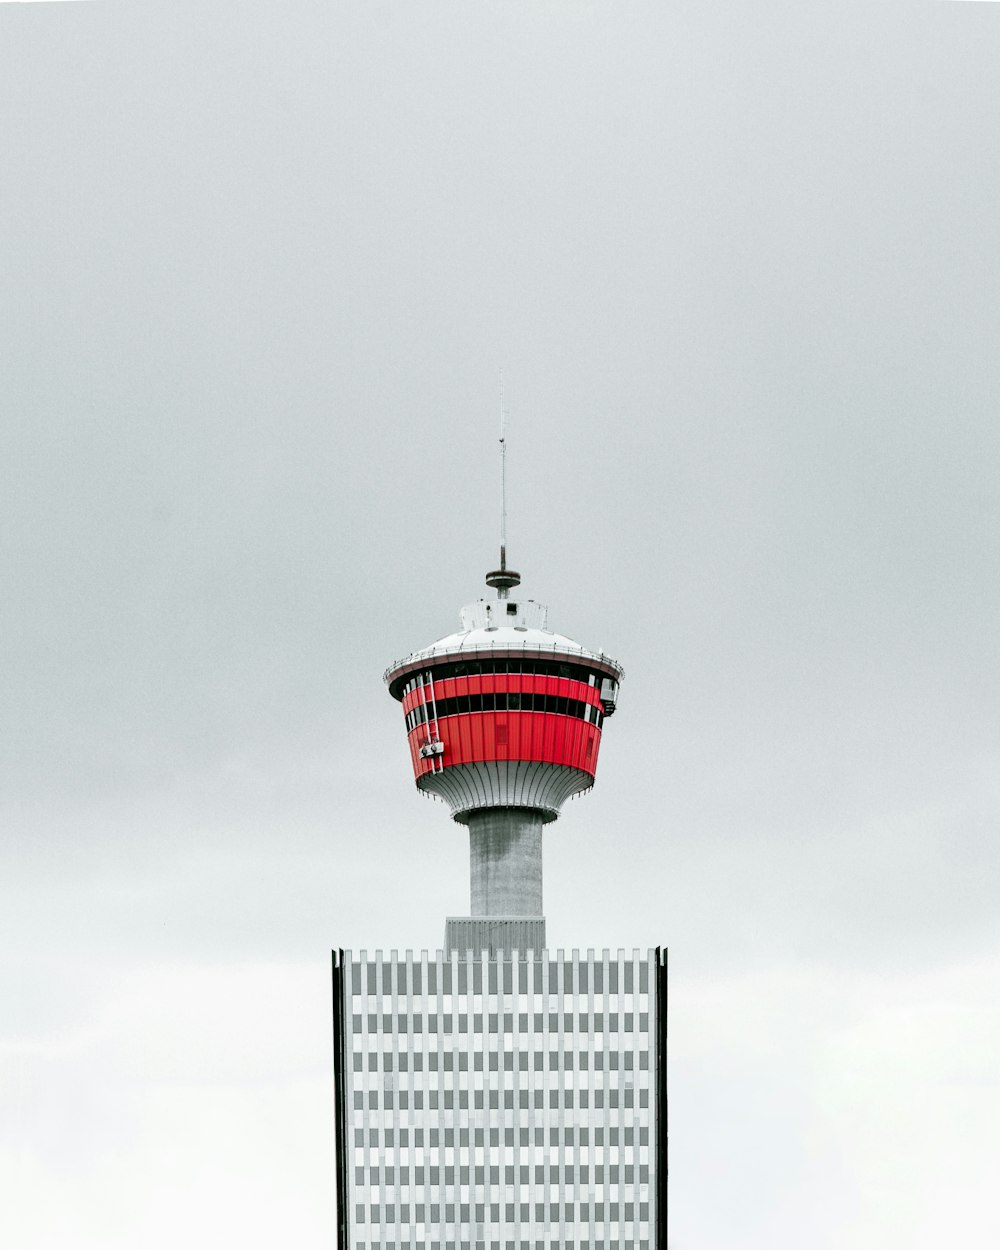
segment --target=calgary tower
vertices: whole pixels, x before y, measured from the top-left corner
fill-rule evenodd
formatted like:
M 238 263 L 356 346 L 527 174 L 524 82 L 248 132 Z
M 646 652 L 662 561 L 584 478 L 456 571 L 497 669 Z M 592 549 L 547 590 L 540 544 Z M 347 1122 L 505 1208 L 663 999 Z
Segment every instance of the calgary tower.
M 551 951 L 546 941 L 542 883 L 542 830 L 558 817 L 566 799 L 593 787 L 605 719 L 615 712 L 622 670 L 615 660 L 548 629 L 546 607 L 517 595 L 521 577 L 506 562 L 506 441 L 501 427 L 501 538 L 499 567 L 485 575 L 491 595 L 461 609 L 461 629 L 389 666 L 383 679 L 402 709 L 416 787 L 448 804 L 452 818 L 469 829 L 471 915 L 446 919 L 444 948 L 436 952 L 334 951 L 333 982 L 339 1250 L 605 1250 L 666 1248 L 666 951 Z
M 542 827 L 557 818 L 566 799 L 594 785 L 604 719 L 614 713 L 622 670 L 614 660 L 547 629 L 547 608 L 533 601 L 513 597 L 521 577 L 507 567 L 502 545 L 500 567 L 485 577 L 497 598 L 473 603 L 461 609 L 461 629 L 389 667 L 384 677 L 391 694 L 402 703 L 412 765 L 418 789 L 445 800 L 454 819 L 469 828 L 471 879 L 471 917 L 448 919 L 445 941 L 447 950 L 545 949 L 542 897 Z

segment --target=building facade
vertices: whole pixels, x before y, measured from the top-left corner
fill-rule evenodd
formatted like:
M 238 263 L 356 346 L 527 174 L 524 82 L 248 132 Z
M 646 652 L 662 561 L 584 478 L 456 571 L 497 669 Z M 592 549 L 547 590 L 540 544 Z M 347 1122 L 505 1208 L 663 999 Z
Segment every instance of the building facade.
M 499 596 L 462 610 L 462 631 L 391 666 L 385 677 L 391 693 L 402 703 L 416 785 L 449 803 L 453 818 L 470 829 L 470 916 L 447 918 L 443 951 L 333 952 L 333 977 L 339 1250 L 526 1250 L 666 1247 L 666 952 L 548 950 L 542 904 L 542 836 L 566 798 L 593 785 L 603 720 L 615 710 L 621 668 L 612 660 L 545 629 L 545 609 L 508 598 L 517 578 L 503 563 L 487 580 Z

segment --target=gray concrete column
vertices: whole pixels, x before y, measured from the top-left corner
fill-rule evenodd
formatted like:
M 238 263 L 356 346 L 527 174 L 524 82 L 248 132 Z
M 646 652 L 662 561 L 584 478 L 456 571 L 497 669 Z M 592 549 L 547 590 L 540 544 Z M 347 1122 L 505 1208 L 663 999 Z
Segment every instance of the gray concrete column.
M 541 812 L 525 808 L 489 808 L 471 812 L 469 816 L 471 883 L 471 915 L 476 916 L 542 916 L 542 839 L 543 817 Z

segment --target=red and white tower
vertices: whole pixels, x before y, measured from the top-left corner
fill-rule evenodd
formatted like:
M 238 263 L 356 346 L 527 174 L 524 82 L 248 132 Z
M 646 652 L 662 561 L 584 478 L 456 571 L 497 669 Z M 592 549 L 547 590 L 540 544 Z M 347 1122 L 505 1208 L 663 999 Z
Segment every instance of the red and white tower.
M 505 543 L 501 544 L 500 568 L 487 574 L 486 582 L 497 594 L 461 608 L 461 629 L 393 664 L 384 675 L 391 695 L 402 703 L 416 787 L 447 802 L 453 818 L 470 829 L 471 917 L 448 919 L 445 944 L 448 950 L 542 950 L 546 947 L 542 899 L 542 829 L 559 815 L 564 801 L 594 785 L 604 721 L 615 709 L 622 670 L 615 660 L 547 629 L 547 608 L 516 596 L 520 575 L 506 567 Z

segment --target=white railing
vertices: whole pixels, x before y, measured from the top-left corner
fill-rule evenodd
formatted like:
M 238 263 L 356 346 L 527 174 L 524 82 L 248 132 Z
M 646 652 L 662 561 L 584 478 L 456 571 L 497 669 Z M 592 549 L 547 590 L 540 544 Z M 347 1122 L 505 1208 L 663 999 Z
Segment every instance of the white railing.
M 596 661 L 611 668 L 616 674 L 619 681 L 624 678 L 624 670 L 616 661 L 602 652 L 593 653 L 581 648 L 572 648 L 558 643 L 544 644 L 526 641 L 521 643 L 499 642 L 465 645 L 459 643 L 454 646 L 438 649 L 434 647 L 415 652 L 404 658 L 395 661 L 384 671 L 383 680 L 387 683 L 391 676 L 407 665 L 450 657 L 458 658 L 478 654 L 518 651 L 534 656 L 551 654 L 568 656 L 578 660 Z

